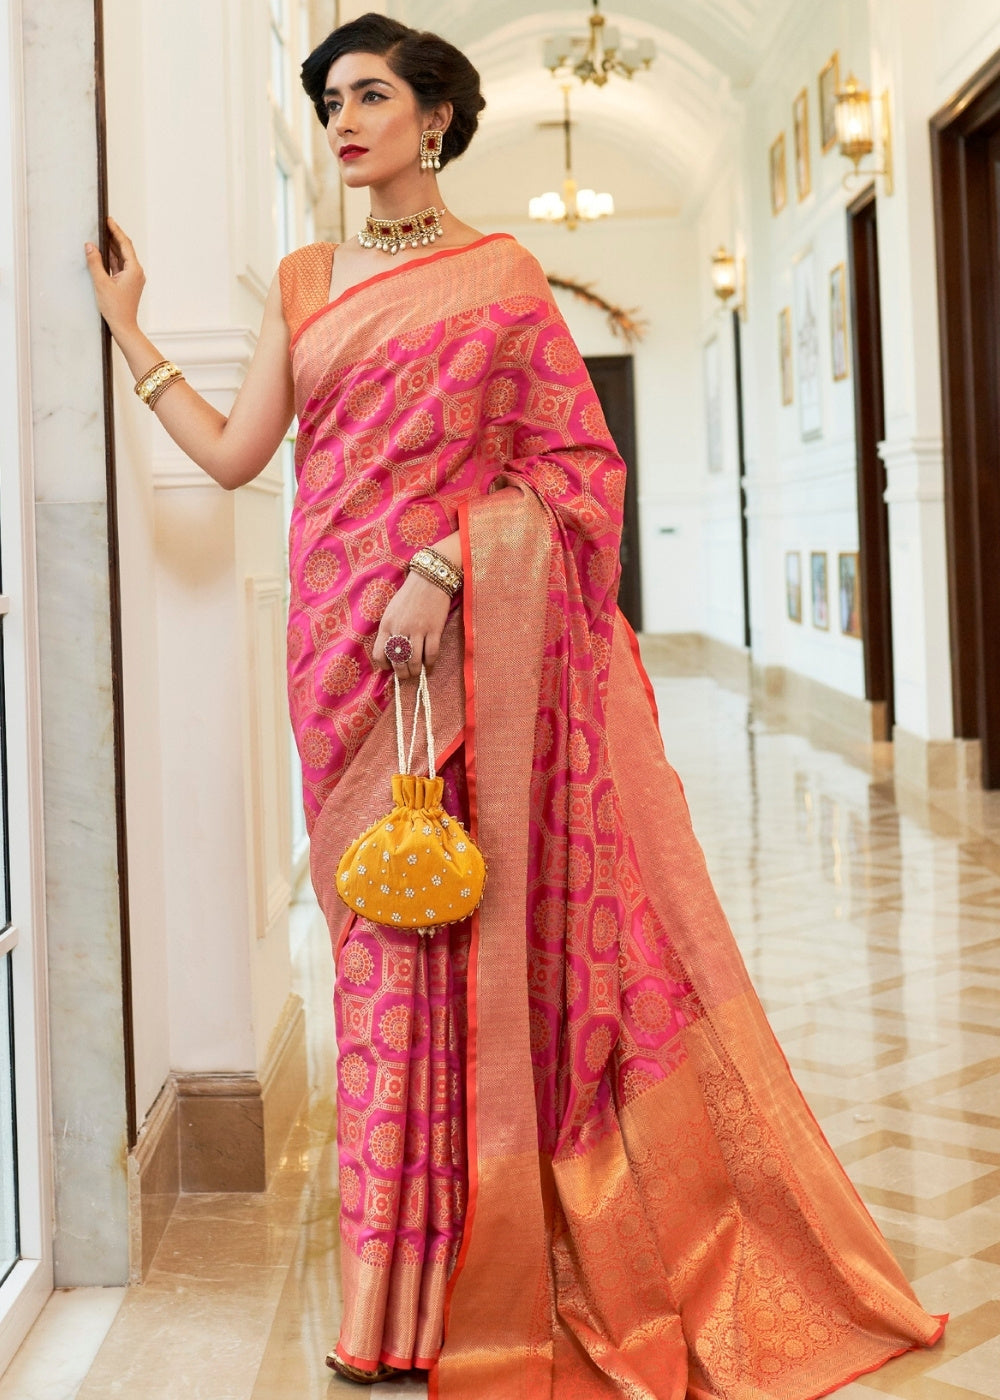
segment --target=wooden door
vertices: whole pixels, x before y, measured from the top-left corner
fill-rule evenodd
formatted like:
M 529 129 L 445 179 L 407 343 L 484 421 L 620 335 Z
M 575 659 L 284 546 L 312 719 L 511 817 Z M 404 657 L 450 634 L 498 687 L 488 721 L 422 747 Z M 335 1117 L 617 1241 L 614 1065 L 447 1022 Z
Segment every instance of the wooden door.
M 886 472 L 877 448 L 885 435 L 879 272 L 875 187 L 871 186 L 853 202 L 848 211 L 856 434 L 860 609 L 863 641 L 866 698 L 881 709 L 873 716 L 879 736 L 890 740 L 894 721 L 893 656 L 888 507 L 885 502 Z
M 937 244 L 944 431 L 945 502 L 947 531 L 954 723 L 956 736 L 980 739 L 984 787 L 1000 789 L 1000 570 L 996 567 L 1000 545 L 1000 57 L 998 53 L 931 122 Z
M 623 529 L 620 555 L 622 568 L 618 602 L 623 613 L 635 632 L 642 631 L 642 602 L 639 539 L 638 498 L 633 373 L 633 357 L 629 355 L 586 357 L 585 362 L 604 412 L 610 433 L 626 465 L 627 471 Z

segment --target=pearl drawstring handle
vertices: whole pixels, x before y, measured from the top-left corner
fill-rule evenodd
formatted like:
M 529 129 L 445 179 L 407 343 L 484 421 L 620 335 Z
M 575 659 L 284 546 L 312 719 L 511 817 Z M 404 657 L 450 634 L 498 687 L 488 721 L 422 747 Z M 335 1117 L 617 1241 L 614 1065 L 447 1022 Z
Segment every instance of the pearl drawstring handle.
M 425 668 L 422 664 L 417 686 L 412 730 L 408 753 L 405 748 L 400 676 L 394 671 L 396 728 L 399 774 L 411 774 L 420 714 L 423 705 L 428 758 L 428 776 L 433 779 L 436 775 L 436 762 L 429 691 Z

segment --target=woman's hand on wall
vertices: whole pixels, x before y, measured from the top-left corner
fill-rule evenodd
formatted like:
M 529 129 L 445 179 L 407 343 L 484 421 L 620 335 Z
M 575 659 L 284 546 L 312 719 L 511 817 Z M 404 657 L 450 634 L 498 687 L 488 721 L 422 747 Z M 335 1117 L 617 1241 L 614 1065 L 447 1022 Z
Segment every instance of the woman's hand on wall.
M 145 275 L 130 239 L 113 219 L 109 217 L 109 267 L 105 270 L 99 248 L 91 243 L 85 244 L 87 266 L 93 282 L 98 308 L 116 339 L 136 326 L 139 305 L 145 282 Z
M 400 675 L 418 676 L 422 662 L 431 671 L 438 656 L 441 638 L 448 616 L 451 600 L 443 589 L 415 573 L 410 573 L 385 609 L 373 650 L 373 661 L 378 669 L 393 670 L 385 656 L 385 645 L 391 635 L 401 635 L 410 639 L 412 654 L 407 664 L 398 668 Z
M 228 417 L 181 380 L 175 381 L 157 398 L 154 411 L 171 438 L 199 466 L 225 489 L 233 489 L 254 479 L 270 463 L 288 429 L 294 410 L 288 329 L 283 314 L 279 283 L 275 276 L 265 304 L 263 319 L 254 355 Z M 109 268 L 104 267 L 98 247 L 88 242 L 84 247 L 99 309 L 137 381 L 164 358 L 139 327 L 137 317 L 145 276 L 131 241 L 115 221 L 109 218 Z

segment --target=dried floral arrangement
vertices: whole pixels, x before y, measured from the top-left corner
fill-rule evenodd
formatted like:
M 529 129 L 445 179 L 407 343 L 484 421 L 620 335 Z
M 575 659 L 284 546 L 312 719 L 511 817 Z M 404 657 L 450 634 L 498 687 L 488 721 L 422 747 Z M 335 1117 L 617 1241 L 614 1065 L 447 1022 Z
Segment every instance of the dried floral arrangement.
M 594 290 L 593 284 L 585 283 L 551 274 L 547 274 L 547 280 L 552 287 L 570 292 L 588 304 L 596 307 L 606 313 L 612 334 L 623 338 L 629 344 L 634 344 L 642 339 L 649 323 L 637 316 L 638 308 L 625 309 L 612 304 Z

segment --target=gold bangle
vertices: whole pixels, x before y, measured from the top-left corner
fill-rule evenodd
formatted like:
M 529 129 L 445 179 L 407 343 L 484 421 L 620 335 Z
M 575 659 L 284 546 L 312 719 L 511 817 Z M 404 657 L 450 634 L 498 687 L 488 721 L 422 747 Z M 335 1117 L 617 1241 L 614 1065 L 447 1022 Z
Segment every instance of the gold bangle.
M 155 365 L 135 383 L 134 392 L 146 406 L 152 408 L 163 389 L 176 379 L 183 378 L 181 370 L 170 361 L 162 360 Z
M 457 568 L 445 557 L 427 545 L 416 552 L 410 562 L 409 569 L 440 587 L 453 599 L 461 589 L 463 582 L 463 574 L 461 569 Z
M 148 382 L 159 370 L 170 367 L 171 362 L 165 359 L 161 359 L 152 366 L 143 375 L 138 378 L 134 386 L 134 391 L 138 397 L 142 397 Z
M 183 381 L 184 375 L 178 369 L 176 374 L 171 375 L 162 382 L 150 395 L 145 401 L 150 409 L 154 409 L 156 404 L 166 389 L 168 389 L 173 383 Z

